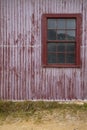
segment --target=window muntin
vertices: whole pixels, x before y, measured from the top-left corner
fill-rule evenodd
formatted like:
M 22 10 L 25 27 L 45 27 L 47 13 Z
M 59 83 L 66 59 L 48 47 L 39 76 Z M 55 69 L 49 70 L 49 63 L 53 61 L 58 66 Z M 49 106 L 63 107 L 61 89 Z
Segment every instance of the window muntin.
M 44 50 L 43 56 L 43 60 L 44 66 L 65 67 L 75 67 L 80 66 L 80 40 L 79 36 L 80 26 L 77 25 L 78 23 L 79 18 L 81 18 L 81 14 L 77 15 L 74 14 L 74 17 L 67 15 L 52 15 L 54 17 L 50 17 L 52 16 L 48 14 L 43 18 L 43 19 L 45 23 L 46 24 L 42 24 L 45 25 L 44 30 L 45 28 L 44 34 L 44 38 L 46 39 L 43 39 L 44 43 L 43 42 L 44 49 L 42 51 Z

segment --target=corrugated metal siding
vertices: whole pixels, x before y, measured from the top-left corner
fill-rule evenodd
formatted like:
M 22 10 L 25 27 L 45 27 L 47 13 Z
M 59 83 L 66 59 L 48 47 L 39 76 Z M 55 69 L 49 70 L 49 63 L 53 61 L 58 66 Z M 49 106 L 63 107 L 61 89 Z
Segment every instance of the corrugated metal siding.
M 20 100 L 41 99 L 55 100 L 78 99 L 87 99 L 87 0 L 0 0 L 0 99 L 15 100 Z M 82 15 L 82 36 L 81 55 L 82 67 L 80 68 L 42 68 L 41 63 L 41 17 L 43 13 L 81 13 Z

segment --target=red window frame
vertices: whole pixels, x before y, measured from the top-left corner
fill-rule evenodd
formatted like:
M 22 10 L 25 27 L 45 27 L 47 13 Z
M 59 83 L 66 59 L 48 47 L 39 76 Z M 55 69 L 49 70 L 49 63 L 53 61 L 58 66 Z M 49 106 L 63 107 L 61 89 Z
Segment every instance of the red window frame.
M 45 67 L 81 67 L 80 50 L 81 40 L 81 30 L 82 18 L 81 14 L 43 14 L 42 17 L 42 66 Z M 51 64 L 47 63 L 47 19 L 51 19 L 50 18 L 54 19 L 57 18 L 68 18 L 72 19 L 75 18 L 76 20 L 76 37 L 75 41 L 76 43 L 75 56 L 76 60 L 75 64 L 60 64 L 56 63 L 52 64 L 54 63 Z

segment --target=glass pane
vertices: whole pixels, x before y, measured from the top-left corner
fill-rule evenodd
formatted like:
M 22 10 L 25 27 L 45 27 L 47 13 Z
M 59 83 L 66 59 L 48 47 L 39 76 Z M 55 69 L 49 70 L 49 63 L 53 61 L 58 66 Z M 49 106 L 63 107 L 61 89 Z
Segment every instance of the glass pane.
M 57 39 L 60 40 L 65 40 L 66 38 L 65 30 L 57 30 Z
M 75 63 L 75 54 L 73 53 L 71 54 L 67 54 L 66 57 L 66 63 Z
M 67 31 L 66 38 L 68 40 L 75 40 L 75 30 L 71 31 Z
M 66 43 L 66 47 L 67 45 L 66 50 L 68 52 L 74 52 L 75 50 L 75 43 Z
M 56 43 L 48 43 L 48 52 L 56 52 Z
M 63 43 L 57 43 L 57 52 L 65 52 L 65 44 Z
M 52 30 L 48 30 L 48 40 L 56 40 L 56 30 L 54 30 L 50 29 Z
M 56 19 L 48 19 L 48 29 L 56 29 Z
M 63 53 L 61 54 L 57 54 L 57 63 L 61 63 L 59 64 L 65 63 L 65 54 Z
M 65 23 L 66 19 L 58 19 L 57 22 L 57 28 L 60 29 L 65 29 Z
M 56 53 L 48 53 L 48 63 L 56 63 Z
M 76 29 L 76 20 L 74 19 L 67 19 L 67 27 L 66 25 L 67 29 Z

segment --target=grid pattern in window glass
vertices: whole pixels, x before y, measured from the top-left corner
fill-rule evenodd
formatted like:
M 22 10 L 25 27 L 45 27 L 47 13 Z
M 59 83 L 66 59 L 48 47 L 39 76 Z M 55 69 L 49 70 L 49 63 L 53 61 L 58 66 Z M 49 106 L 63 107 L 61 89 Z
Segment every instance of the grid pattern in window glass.
M 75 64 L 75 56 L 76 40 L 76 19 L 72 18 L 68 19 L 69 18 L 62 19 L 64 18 L 60 18 L 56 19 L 48 19 L 47 26 L 47 47 L 48 53 L 47 62 L 50 64 Z

